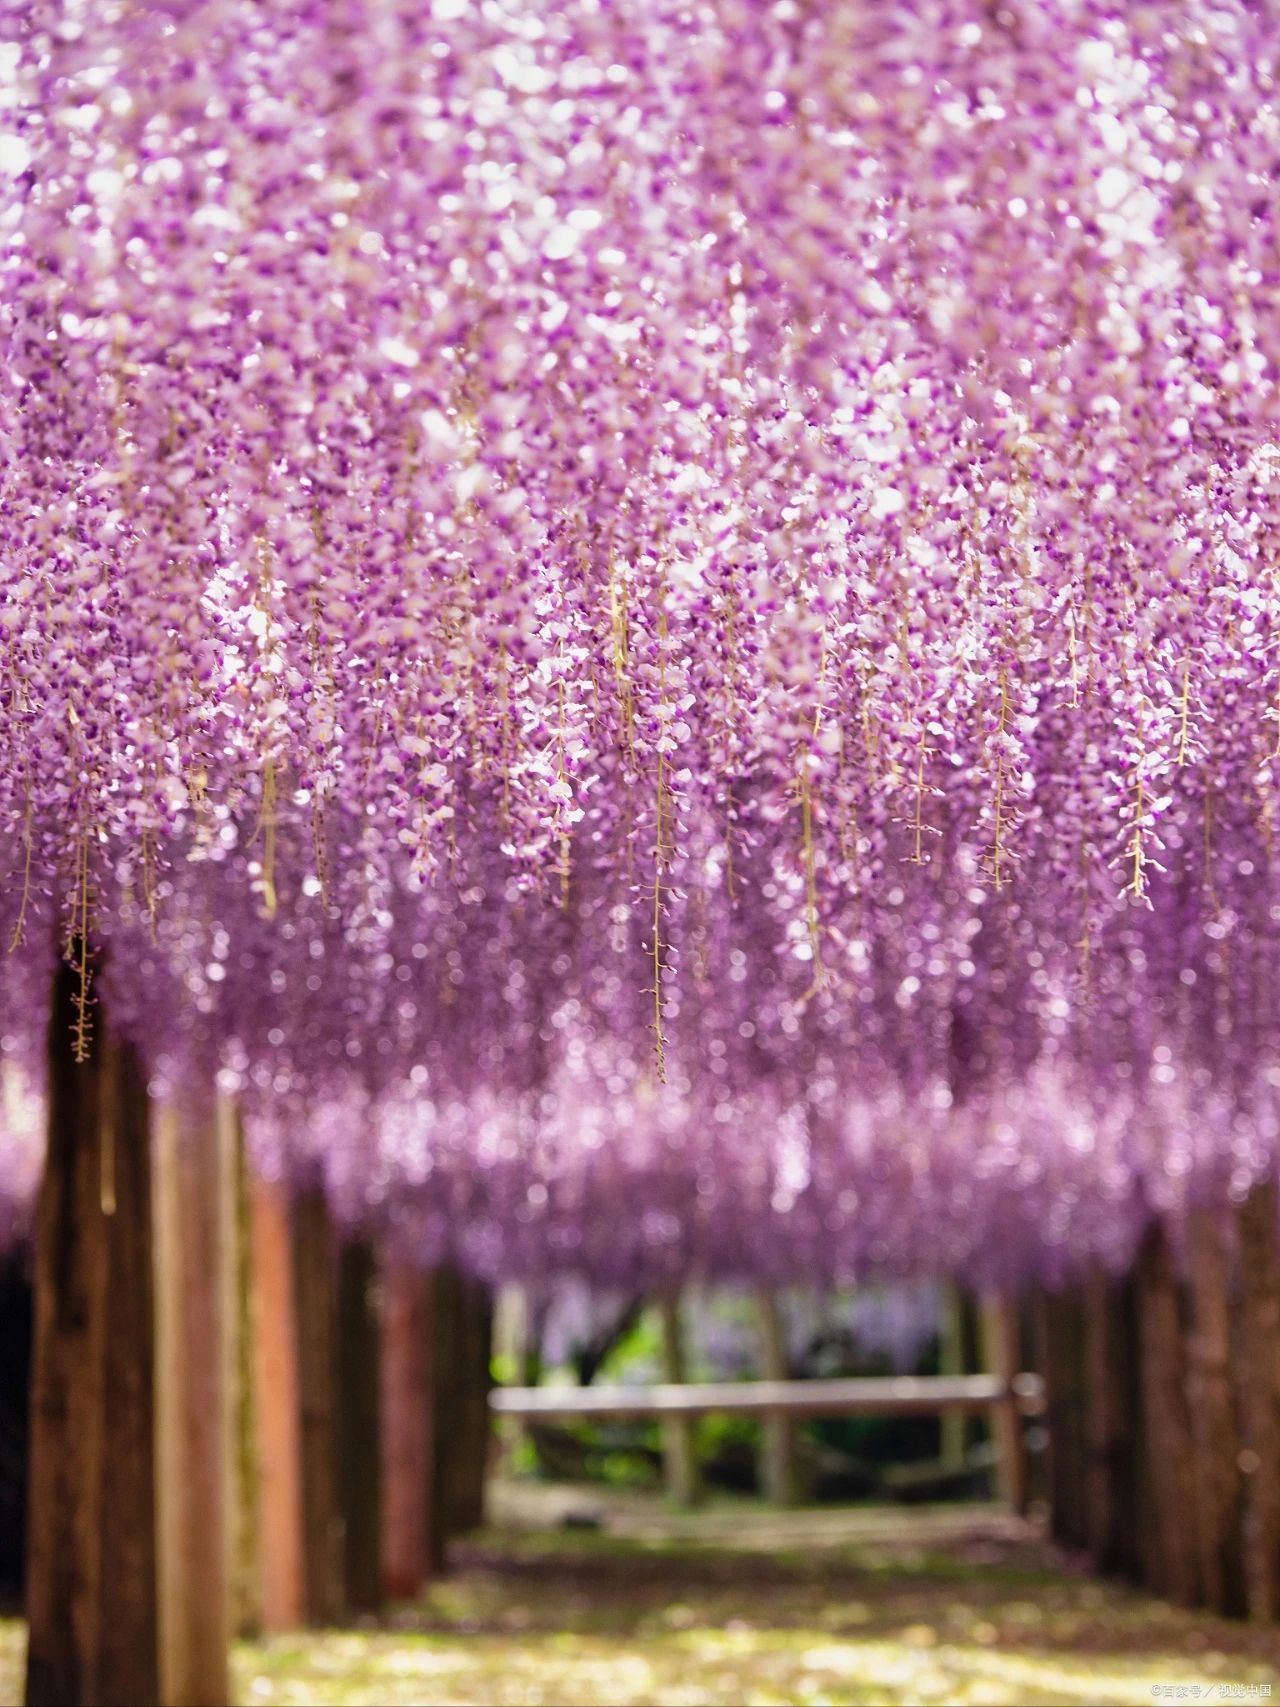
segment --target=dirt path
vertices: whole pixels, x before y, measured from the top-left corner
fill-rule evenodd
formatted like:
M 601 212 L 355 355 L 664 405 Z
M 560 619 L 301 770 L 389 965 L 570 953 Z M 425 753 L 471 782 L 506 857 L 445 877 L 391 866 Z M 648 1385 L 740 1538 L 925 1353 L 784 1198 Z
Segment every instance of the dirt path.
M 1097 1583 L 1046 1544 L 1035 1528 L 984 1507 L 868 1508 L 775 1514 L 752 1504 L 721 1505 L 687 1517 L 644 1497 L 510 1486 L 496 1489 L 493 1530 L 457 1551 L 455 1571 L 419 1603 L 398 1609 L 378 1627 L 294 1636 L 237 1648 L 236 1675 L 241 1701 L 251 1703 L 562 1704 L 566 1707 L 751 1703 L 1125 1703 L 1280 1700 L 1280 1633 L 1183 1613 L 1118 1585 Z M 0 1702 L 14 1701 L 19 1631 L 0 1630 Z M 602 1520 L 599 1530 L 556 1527 L 570 1514 Z

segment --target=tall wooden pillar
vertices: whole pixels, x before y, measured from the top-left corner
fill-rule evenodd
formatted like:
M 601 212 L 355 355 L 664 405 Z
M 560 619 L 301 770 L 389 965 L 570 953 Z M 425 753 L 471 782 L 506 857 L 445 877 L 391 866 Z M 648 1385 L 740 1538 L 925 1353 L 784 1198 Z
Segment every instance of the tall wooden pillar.
M 150 1137 L 145 1076 L 132 1047 L 109 1040 L 100 1003 L 85 1062 L 76 1061 L 72 1043 L 80 971 L 62 965 L 55 974 L 48 1036 L 48 1142 L 36 1224 L 36 1328 L 31 1398 L 31 1455 L 27 1533 L 27 1700 L 42 1707 L 111 1707 L 154 1698 L 157 1683 L 157 1575 L 155 1571 L 154 1446 L 155 1442 L 150 1255 Z
M 1280 1620 L 1280 1252 L 1277 1245 L 1278 1192 L 1275 1179 L 1255 1187 L 1238 1211 L 1242 1280 L 1240 1339 L 1237 1367 L 1242 1439 L 1245 1451 L 1248 1516 L 1246 1539 L 1250 1568 L 1252 1612 L 1264 1620 Z
M 262 1487 L 259 1431 L 256 1314 L 258 1306 L 255 1274 L 251 1177 L 239 1107 L 234 1110 L 233 1144 L 225 1160 L 232 1211 L 229 1221 L 233 1243 L 224 1260 L 225 1314 L 226 1509 L 228 1516 L 229 1591 L 233 1634 L 253 1638 L 263 1629 Z
M 25 1583 L 27 1535 L 27 1469 L 29 1458 L 31 1395 L 31 1361 L 34 1330 L 32 1275 L 27 1251 L 19 1248 L 0 1255 L 0 1595 L 9 1602 Z
M 62 964 L 55 975 L 48 1043 L 47 1149 L 36 1215 L 35 1336 L 33 1356 L 27 1574 L 28 1643 L 26 1697 L 30 1707 L 76 1707 L 95 1698 L 101 1552 L 100 1506 L 107 1254 L 100 1138 L 103 1066 L 101 1040 L 95 1035 L 90 1059 L 77 1064 L 72 1054 L 76 974 Z
M 954 1281 L 943 1282 L 940 1295 L 939 1346 L 939 1373 L 944 1376 L 962 1376 L 967 1373 L 965 1347 L 965 1315 L 963 1294 Z M 940 1462 L 947 1471 L 958 1471 L 963 1468 L 966 1456 L 966 1416 L 961 1411 L 945 1411 L 940 1420 Z
M 205 1106 L 164 1104 L 157 1111 L 156 1177 L 157 1406 L 159 1423 L 157 1486 L 160 1556 L 161 1698 L 167 1707 L 221 1707 L 229 1700 L 228 1646 L 230 1633 L 226 1371 L 226 1258 L 234 1209 L 229 1197 L 228 1150 L 234 1135 L 231 1108 L 211 1094 Z
M 1036 1293 L 1034 1312 L 1037 1363 L 1045 1383 L 1049 1445 L 1049 1487 L 1051 1531 L 1064 1546 L 1082 1548 L 1088 1544 L 1087 1506 L 1087 1456 L 1085 1418 L 1084 1313 L 1079 1290 L 1073 1288 Z
M 489 1404 L 493 1314 L 492 1295 L 486 1284 L 446 1263 L 431 1273 L 432 1306 L 429 1314 L 428 1379 L 431 1395 L 431 1476 L 428 1502 L 429 1569 L 434 1573 L 445 1569 L 447 1540 L 476 1528 L 483 1522 L 485 1485 L 492 1431 Z
M 430 1276 L 430 1312 L 428 1322 L 428 1373 L 431 1407 L 431 1477 L 427 1496 L 429 1571 L 433 1575 L 445 1570 L 448 1538 L 457 1531 L 456 1471 L 463 1422 L 465 1371 L 461 1325 L 462 1305 L 462 1277 L 453 1265 L 441 1265 Z
M 1189 1372 L 1202 1588 L 1206 1604 L 1214 1611 L 1242 1616 L 1247 1610 L 1240 1445 L 1231 1372 L 1231 1331 L 1232 1309 L 1228 1262 L 1221 1217 L 1206 1205 L 1192 1210 L 1188 1224 L 1192 1317 Z
M 277 1631 L 298 1627 L 305 1619 L 299 1381 L 291 1219 L 287 1189 L 280 1183 L 253 1177 L 249 1184 L 253 1262 L 253 1362 L 259 1490 L 261 1620 L 264 1630 Z
M 428 1376 L 429 1288 L 427 1276 L 418 1268 L 390 1260 L 384 1267 L 382 1327 L 380 1350 L 382 1456 L 382 1588 L 387 1599 L 408 1599 L 419 1593 L 428 1575 L 428 1492 L 431 1474 L 431 1428 Z
M 492 1385 L 493 1293 L 487 1283 L 474 1275 L 463 1276 L 461 1333 L 464 1376 L 459 1466 L 451 1520 L 451 1533 L 463 1536 L 484 1524 L 486 1486 L 493 1430 L 489 1401 Z
M 1008 1394 L 990 1408 L 991 1437 L 995 1452 L 997 1488 L 1001 1498 L 1016 1512 L 1025 1512 L 1028 1503 L 1029 1477 L 1021 1419 L 1017 1403 L 1010 1388 Z M 987 1371 L 1009 1385 L 1019 1369 L 1019 1331 L 1016 1305 L 1008 1298 L 992 1295 L 982 1301 L 980 1320 L 983 1360 Z
M 1134 1379 L 1136 1359 L 1136 1330 L 1130 1286 L 1122 1279 L 1097 1269 L 1088 1278 L 1085 1289 L 1085 1346 L 1087 1459 L 1086 1492 L 1087 1543 L 1097 1570 L 1107 1573 L 1138 1574 L 1137 1395 Z
M 789 1507 L 800 1503 L 802 1496 L 801 1480 L 797 1461 L 795 1429 L 791 1418 L 783 1414 L 767 1414 L 763 1420 L 762 1484 L 765 1497 L 776 1506 Z M 786 1381 L 788 1374 L 784 1328 L 776 1294 L 771 1287 L 759 1287 L 756 1293 L 757 1317 L 764 1377 L 771 1381 Z
M 696 1452 L 696 1420 L 691 1416 L 673 1415 L 663 1420 L 664 1471 L 667 1497 L 676 1508 L 687 1509 L 698 1503 L 701 1491 Z M 658 1301 L 661 1330 L 664 1381 L 682 1386 L 688 1379 L 678 1292 L 663 1292 Z
M 1186 1607 L 1200 1600 L 1200 1549 L 1197 1536 L 1198 1510 L 1179 1285 L 1166 1232 L 1161 1224 L 1155 1221 L 1144 1236 L 1137 1269 L 1138 1312 L 1142 1394 L 1143 1456 L 1151 1491 L 1152 1543 L 1145 1552 L 1147 1579 L 1150 1585 Z
M 354 1613 L 377 1611 L 382 1602 L 380 1522 L 382 1506 L 377 1277 L 373 1249 L 366 1240 L 352 1240 L 342 1246 L 338 1260 L 337 1351 L 337 1483 L 343 1535 L 342 1558 L 344 1597 L 347 1609 Z
M 150 1129 L 147 1082 L 139 1056 L 131 1044 L 111 1046 L 106 1117 L 102 1136 L 110 1213 L 105 1218 L 106 1278 L 103 1392 L 104 1415 L 99 1524 L 104 1551 L 100 1583 L 100 1615 L 95 1702 L 101 1707 L 129 1707 L 159 1698 L 155 1470 L 155 1381 Z
M 39 1707 L 107 1707 L 155 1697 L 157 1656 L 153 1486 L 152 1296 L 150 1270 L 149 1130 L 145 1080 L 133 1049 L 108 1041 L 100 1006 L 86 1061 L 76 1062 L 72 1045 L 80 973 L 64 964 L 55 973 L 48 1038 L 47 1152 L 37 1213 L 27 1560 L 27 1700 Z
M 294 1291 L 297 1320 L 305 1618 L 315 1626 L 336 1622 L 343 1600 L 343 1527 L 338 1498 L 336 1385 L 337 1367 L 336 1278 L 337 1255 L 334 1233 L 324 1192 L 314 1187 L 301 1193 L 294 1204 Z

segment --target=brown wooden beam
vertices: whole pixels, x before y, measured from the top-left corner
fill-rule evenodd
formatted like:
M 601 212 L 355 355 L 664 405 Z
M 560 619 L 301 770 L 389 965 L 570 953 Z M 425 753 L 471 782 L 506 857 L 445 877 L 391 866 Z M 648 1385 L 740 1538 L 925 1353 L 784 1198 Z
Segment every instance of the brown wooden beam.
M 266 1631 L 284 1631 L 304 1623 L 306 1603 L 303 1557 L 302 1485 L 297 1333 L 289 1194 L 283 1184 L 253 1176 L 249 1182 L 253 1263 L 253 1365 L 259 1489 L 261 1623 Z
M 1001 1389 L 988 1414 L 995 1459 L 998 1494 L 1014 1512 L 1026 1512 L 1029 1498 L 1029 1471 L 1019 1401 L 1013 1385 L 1020 1363 L 1018 1310 L 1014 1299 L 1001 1295 L 990 1295 L 981 1302 L 980 1323 L 983 1359 Z
M 644 1387 L 495 1387 L 489 1402 L 495 1414 L 536 1419 L 550 1417 L 660 1417 L 671 1414 L 705 1415 L 724 1414 L 811 1416 L 882 1415 L 932 1415 L 951 1410 L 980 1414 L 1006 1399 L 1016 1402 L 1022 1415 L 1042 1415 L 1044 1384 L 1035 1373 L 1018 1373 L 1010 1382 L 988 1374 L 955 1378 L 919 1376 L 655 1385 Z
M 1280 1620 L 1280 1252 L 1277 1241 L 1278 1194 L 1275 1180 L 1254 1187 L 1238 1212 L 1242 1278 L 1239 1351 L 1236 1368 L 1249 1519 L 1245 1529 L 1250 1554 L 1251 1602 L 1254 1615 L 1267 1620 Z
M 419 1593 L 428 1576 L 428 1491 L 431 1474 L 431 1429 L 428 1369 L 429 1280 L 421 1269 L 391 1260 L 384 1265 L 382 1277 L 383 1306 L 380 1351 L 382 1486 L 381 1549 L 382 1591 L 388 1599 L 408 1599 Z
M 231 1109 L 210 1095 L 207 1100 L 164 1104 L 157 1110 L 155 1195 L 156 1205 L 157 1386 L 158 1418 L 157 1489 L 160 1547 L 161 1698 L 166 1707 L 224 1707 L 230 1694 L 228 1659 L 230 1628 L 229 1560 L 225 1314 L 228 1289 L 224 1272 L 233 1213 L 227 1155 L 233 1133 Z
M 1190 1211 L 1188 1230 L 1191 1313 L 1188 1372 L 1200 1549 L 1201 1586 L 1206 1605 L 1222 1614 L 1242 1616 L 1247 1610 L 1240 1444 L 1232 1383 L 1231 1332 L 1233 1309 L 1228 1256 L 1222 1218 L 1217 1210 L 1203 1205 Z
M 1145 1234 L 1136 1271 L 1143 1416 L 1143 1465 L 1151 1489 L 1150 1508 L 1155 1527 L 1153 1545 L 1145 1551 L 1148 1584 L 1186 1607 L 1200 1603 L 1201 1584 L 1191 1418 L 1187 1390 L 1181 1292 L 1165 1229 L 1156 1221 Z
M 336 1243 L 327 1203 L 321 1190 L 312 1187 L 300 1194 L 294 1205 L 294 1286 L 297 1328 L 303 1530 L 304 1608 L 307 1622 L 322 1626 L 336 1621 L 341 1611 L 343 1531 L 338 1497 L 336 1415 L 337 1338 L 336 1321 Z
M 88 1060 L 75 1061 L 72 1044 L 79 981 L 73 967 L 62 964 L 55 974 L 48 1037 L 47 1138 L 45 1164 L 36 1212 L 35 1313 L 29 1478 L 27 1581 L 28 1638 L 26 1696 L 29 1707 L 80 1707 L 96 1698 L 100 1597 L 104 1366 L 107 1321 L 107 1245 L 100 1135 L 103 1098 L 103 1050 L 98 1026 Z
M 668 1499 L 679 1509 L 689 1509 L 699 1501 L 701 1490 L 696 1451 L 696 1418 L 674 1413 L 663 1424 L 663 1452 L 665 1485 Z M 658 1302 L 664 1379 L 667 1384 L 682 1385 L 687 1379 L 683 1330 L 678 1292 L 663 1293 Z
M 155 1468 L 154 1322 L 150 1130 L 147 1080 L 137 1051 L 129 1044 L 109 1045 L 107 1113 L 102 1142 L 108 1150 L 109 1212 L 105 1218 L 106 1274 L 103 1392 L 104 1415 L 99 1528 L 105 1552 L 101 1578 L 95 1707 L 129 1707 L 159 1698 Z
M 381 1548 L 381 1434 L 379 1414 L 379 1377 L 377 1275 L 373 1249 L 366 1240 L 351 1240 L 342 1246 L 338 1262 L 336 1428 L 337 1487 L 342 1526 L 343 1587 L 346 1610 L 355 1613 L 377 1611 L 382 1603 Z

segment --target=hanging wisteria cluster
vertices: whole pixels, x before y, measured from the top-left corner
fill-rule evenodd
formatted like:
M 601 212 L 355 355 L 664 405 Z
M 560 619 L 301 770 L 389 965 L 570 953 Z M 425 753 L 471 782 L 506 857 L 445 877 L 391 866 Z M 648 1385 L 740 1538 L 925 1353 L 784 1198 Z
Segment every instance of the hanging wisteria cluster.
M 604 1270 L 1039 1265 L 1125 1252 L 1146 1216 L 1201 1190 L 1240 1193 L 1276 1156 L 1280 787 L 1280 254 L 1272 183 L 1280 163 L 1280 16 L 1269 0 L 619 0 L 8 1 L 0 9 L 0 515 L 0 847 L 5 1047 L 14 1069 L 34 1072 L 53 954 L 82 961 L 81 1048 L 98 1001 L 148 1045 L 160 1083 L 196 1063 L 238 1088 L 269 1165 L 322 1174 L 353 1215 L 375 1207 L 416 1242 L 454 1240 L 492 1273 L 556 1261 Z

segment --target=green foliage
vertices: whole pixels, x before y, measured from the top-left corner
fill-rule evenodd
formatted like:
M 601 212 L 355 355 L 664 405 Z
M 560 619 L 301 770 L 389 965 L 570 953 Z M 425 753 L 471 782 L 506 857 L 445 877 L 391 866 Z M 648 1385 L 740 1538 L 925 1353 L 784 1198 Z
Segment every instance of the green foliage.
M 657 1424 L 616 1421 L 598 1423 L 587 1420 L 568 1420 L 530 1425 L 525 1434 L 525 1459 L 532 1457 L 537 1473 L 542 1479 L 598 1483 L 606 1487 L 655 1487 L 661 1476 L 661 1435 Z
M 602 1381 L 611 1381 L 633 1377 L 638 1370 L 648 1371 L 653 1379 L 659 1379 L 662 1352 L 660 1320 L 657 1311 L 650 1308 L 642 1311 L 635 1322 L 610 1350 L 601 1366 L 599 1377 Z
M 756 1417 L 719 1414 L 700 1419 L 698 1433 L 699 1461 L 705 1481 L 709 1486 L 741 1491 L 757 1489 L 763 1427 Z
M 495 1350 L 491 1355 L 490 1366 L 491 1378 L 495 1384 L 505 1386 L 516 1385 L 520 1383 L 522 1373 L 517 1356 L 509 1352 Z

